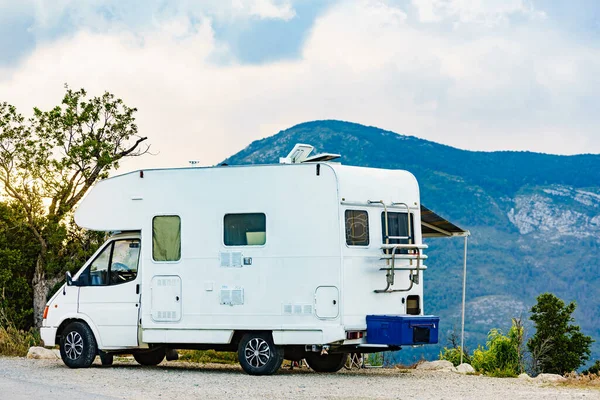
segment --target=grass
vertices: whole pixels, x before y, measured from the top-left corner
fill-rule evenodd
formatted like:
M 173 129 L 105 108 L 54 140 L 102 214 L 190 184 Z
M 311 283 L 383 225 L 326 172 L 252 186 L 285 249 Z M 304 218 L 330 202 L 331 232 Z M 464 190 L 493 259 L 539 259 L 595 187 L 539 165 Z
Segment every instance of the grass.
M 19 330 L 11 326 L 6 327 L 0 327 L 0 355 L 7 356 L 16 356 L 23 357 L 27 355 L 28 351 L 31 346 L 40 346 L 41 341 L 38 331 L 33 329 L 27 331 Z
M 514 378 L 518 376 L 512 368 L 506 368 L 502 369 L 500 368 L 496 368 L 496 369 L 489 371 L 488 371 L 484 373 L 486 376 L 500 378 Z
M 424 362 L 426 361 L 424 360 L 420 360 L 410 364 L 408 364 L 398 363 L 394 365 L 394 368 L 402 370 L 413 370 L 417 368 L 417 366 L 418 366 Z
M 570 373 L 564 376 L 568 380 L 562 384 L 568 386 L 587 387 L 600 389 L 600 373 L 592 374 L 582 374 Z
M 218 352 L 214 350 L 179 350 L 179 361 L 185 361 L 206 364 L 206 363 L 229 364 L 234 364 L 238 363 L 237 353 L 231 352 Z

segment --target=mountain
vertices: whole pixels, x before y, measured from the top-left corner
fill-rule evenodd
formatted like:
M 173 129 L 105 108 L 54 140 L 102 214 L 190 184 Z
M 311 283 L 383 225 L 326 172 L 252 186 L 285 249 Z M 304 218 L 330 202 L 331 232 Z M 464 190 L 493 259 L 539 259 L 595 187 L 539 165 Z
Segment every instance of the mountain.
M 544 292 L 552 292 L 567 302 L 574 300 L 578 306 L 575 317 L 583 332 L 600 341 L 600 278 L 597 265 L 600 259 L 600 155 L 585 155 L 565 156 L 515 151 L 481 152 L 467 151 L 410 136 L 343 121 L 328 120 L 303 123 L 264 139 L 256 141 L 223 162 L 230 164 L 276 163 L 291 150 L 296 143 L 307 143 L 315 146 L 317 152 L 339 153 L 342 164 L 392 169 L 404 169 L 413 173 L 419 181 L 422 203 L 470 232 L 468 270 L 466 327 L 467 347 L 471 349 L 485 342 L 487 332 L 492 328 L 509 329 L 512 317 L 523 316 L 525 320 L 536 296 Z M 429 239 L 430 268 L 425 278 L 425 307 L 427 313 L 440 315 L 442 319 L 441 345 L 452 328 L 460 329 L 460 312 L 462 277 L 462 239 Z M 439 348 L 424 348 L 423 352 L 413 351 L 403 352 L 403 357 L 432 356 L 439 352 Z M 592 360 L 600 359 L 600 343 L 594 343 Z

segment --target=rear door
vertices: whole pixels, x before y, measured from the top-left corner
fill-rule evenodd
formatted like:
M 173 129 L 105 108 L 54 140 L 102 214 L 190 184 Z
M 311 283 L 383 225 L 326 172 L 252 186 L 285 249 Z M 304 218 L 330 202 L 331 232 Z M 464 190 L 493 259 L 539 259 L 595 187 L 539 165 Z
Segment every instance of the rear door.
M 138 345 L 138 327 L 140 296 L 140 284 L 141 280 L 138 274 L 138 269 L 140 250 L 140 239 L 117 239 L 107 243 L 79 279 L 80 285 L 78 308 L 79 313 L 85 314 L 91 319 L 98 329 L 103 348 L 114 347 L 122 348 L 127 347 L 134 347 Z

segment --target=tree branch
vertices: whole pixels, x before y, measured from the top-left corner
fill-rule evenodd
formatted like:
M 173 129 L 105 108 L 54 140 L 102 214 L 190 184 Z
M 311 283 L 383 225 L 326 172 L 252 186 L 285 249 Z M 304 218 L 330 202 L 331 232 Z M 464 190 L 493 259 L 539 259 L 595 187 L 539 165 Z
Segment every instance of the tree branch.
M 121 152 L 116 154 L 116 159 L 120 159 L 131 154 L 138 146 L 138 145 L 148 139 L 146 138 L 148 137 L 140 137 L 130 148 Z M 142 153 L 137 155 L 141 155 L 144 154 L 147 150 Z

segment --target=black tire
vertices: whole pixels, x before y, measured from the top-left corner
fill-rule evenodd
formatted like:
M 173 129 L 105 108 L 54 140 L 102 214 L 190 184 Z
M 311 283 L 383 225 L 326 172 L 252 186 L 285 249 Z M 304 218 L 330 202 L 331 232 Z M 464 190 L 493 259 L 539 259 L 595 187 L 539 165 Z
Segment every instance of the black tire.
M 166 350 L 166 360 L 169 361 L 177 361 L 179 358 L 178 351 L 174 349 L 170 349 Z
M 88 368 L 93 362 L 97 353 L 97 344 L 93 333 L 87 324 L 77 321 L 69 324 L 62 333 L 60 341 L 60 351 L 61 357 L 66 366 L 70 368 Z
M 285 346 L 284 349 L 284 359 L 289 361 L 298 362 L 305 358 L 306 352 L 302 346 Z
M 133 355 L 134 359 L 141 365 L 146 366 L 155 366 L 161 363 L 165 357 L 166 352 L 164 347 L 159 347 L 153 349 L 134 352 Z
M 284 351 L 282 347 L 274 344 L 270 333 L 249 333 L 244 335 L 239 343 L 238 350 L 238 356 L 239 362 L 243 370 L 250 375 L 273 375 L 280 367 L 284 358 Z
M 346 363 L 348 357 L 348 353 L 338 353 L 322 355 L 319 353 L 307 353 L 305 359 L 309 367 L 315 371 L 315 372 L 332 373 L 336 372 L 343 368 Z
M 101 362 L 102 366 L 111 366 L 113 363 L 114 359 L 114 355 L 110 353 L 102 352 L 104 351 L 99 351 L 99 355 Z

